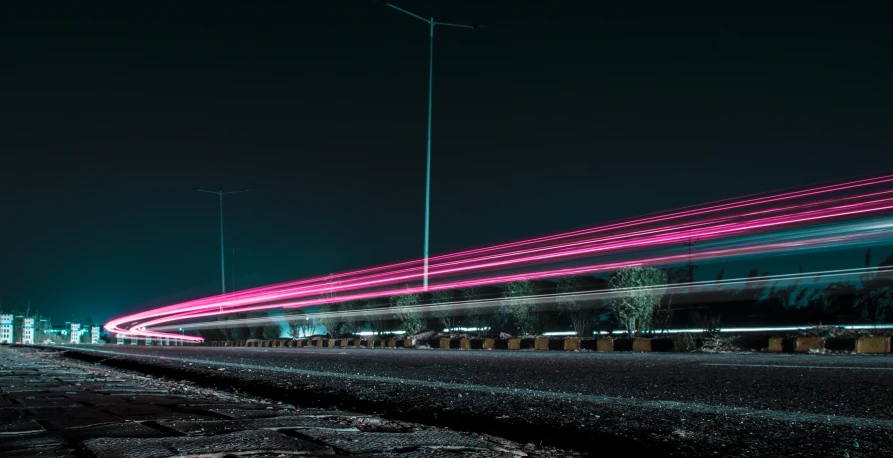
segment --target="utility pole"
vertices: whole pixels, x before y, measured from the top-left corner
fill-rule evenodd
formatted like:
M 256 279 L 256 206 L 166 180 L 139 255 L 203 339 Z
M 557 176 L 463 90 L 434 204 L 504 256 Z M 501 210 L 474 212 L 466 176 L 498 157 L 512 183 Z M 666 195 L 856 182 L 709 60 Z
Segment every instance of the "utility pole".
M 215 194 L 219 196 L 220 212 L 220 242 L 221 264 L 221 278 L 222 294 L 226 294 L 225 269 L 225 256 L 224 237 L 223 214 L 223 196 L 229 194 L 246 193 L 252 191 L 249 189 L 234 191 L 214 191 L 195 188 L 197 192 L 199 192 Z
M 428 24 L 429 34 L 429 63 L 428 88 L 427 133 L 426 189 L 425 204 L 424 264 L 423 271 L 423 290 L 428 291 L 429 242 L 430 208 L 431 172 L 431 147 L 432 125 L 433 79 L 433 67 L 434 35 L 435 26 L 442 26 L 475 30 L 483 27 L 476 24 L 458 24 L 435 21 L 433 17 L 427 18 L 398 7 L 385 0 L 378 0 L 379 2 L 391 8 Z
M 230 286 L 231 291 L 235 291 L 236 290 L 235 285 L 235 256 L 236 248 L 230 248 L 232 257 L 231 264 L 231 288 Z

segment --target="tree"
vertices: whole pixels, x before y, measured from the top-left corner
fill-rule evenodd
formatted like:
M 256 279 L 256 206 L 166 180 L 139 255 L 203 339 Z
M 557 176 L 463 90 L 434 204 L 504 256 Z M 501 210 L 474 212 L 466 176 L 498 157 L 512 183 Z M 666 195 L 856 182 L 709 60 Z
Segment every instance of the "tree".
M 341 317 L 338 315 L 337 304 L 333 303 L 320 305 L 318 309 L 319 316 L 317 319 L 317 324 L 325 329 L 326 333 L 333 338 L 337 338 L 339 336 L 342 323 Z
M 479 306 L 473 304 L 465 310 L 465 320 L 466 327 L 477 328 L 485 328 L 489 321 L 490 316 L 486 310 Z M 484 295 L 484 289 L 479 286 L 473 286 L 461 290 L 460 293 L 463 300 L 469 302 L 477 301 L 483 299 Z
M 522 336 L 531 335 L 536 332 L 539 325 L 535 308 L 531 298 L 536 292 L 536 289 L 533 282 L 529 280 L 522 280 L 505 284 L 503 296 L 507 299 L 506 304 L 506 310 L 513 319 L 519 331 Z
M 243 313 L 235 313 L 233 314 L 219 315 L 217 319 L 221 324 L 217 327 L 225 337 L 227 341 L 235 341 L 244 340 L 248 334 L 248 330 L 243 323 L 231 324 L 227 323 L 227 321 L 234 321 L 243 319 L 247 317 L 247 315 Z
M 341 320 L 341 332 L 344 334 L 354 334 L 357 330 L 360 324 L 361 324 L 357 312 L 359 304 L 357 301 L 346 301 L 338 304 L 336 308 L 338 311 L 342 313 Z
M 862 322 L 881 323 L 893 319 L 893 269 L 893 255 L 890 255 L 879 264 L 877 268 L 860 276 L 861 288 L 853 306 L 859 311 Z M 865 255 L 865 267 L 869 268 L 871 264 L 871 252 L 869 247 Z
M 379 299 L 370 299 L 363 304 L 362 308 L 364 311 L 363 318 L 369 325 L 372 332 L 376 334 L 379 334 L 384 331 L 387 320 L 385 314 L 376 312 L 374 311 L 385 307 L 385 304 Z
M 225 338 L 220 330 L 215 328 L 207 328 L 203 329 L 199 329 L 198 332 L 201 337 L 208 341 L 220 341 L 225 339 Z
M 417 307 L 420 301 L 420 295 L 416 293 L 412 293 L 390 297 L 390 302 L 392 307 L 396 308 L 396 316 L 407 336 L 411 336 L 417 334 L 424 329 L 425 323 L 424 317 Z
M 335 278 L 331 273 L 327 279 L 328 291 L 319 295 L 319 298 L 328 301 L 318 307 L 318 313 L 317 324 L 325 329 L 326 333 L 333 338 L 338 338 L 342 325 L 342 321 L 340 317 L 337 313 L 338 309 L 337 303 L 333 300 L 336 296 L 335 289 L 339 283 L 333 279 Z
M 592 336 L 592 321 L 598 317 L 602 310 L 602 301 L 595 299 L 583 299 L 575 297 L 574 293 L 603 289 L 606 285 L 604 280 L 591 277 L 564 277 L 559 280 L 555 291 L 561 295 L 557 301 L 558 309 L 571 319 L 576 335 L 581 336 Z
M 228 337 L 230 340 L 237 341 L 246 340 L 248 335 L 248 329 L 243 322 L 230 327 L 229 328 L 229 333 Z M 243 312 L 243 313 L 230 314 L 230 320 L 243 320 L 247 318 L 247 314 Z
M 432 312 L 432 316 L 438 320 L 448 331 L 458 326 L 460 319 L 458 312 L 450 308 L 445 307 Z M 452 290 L 439 290 L 432 293 L 432 303 L 440 305 L 447 304 L 455 301 L 456 293 Z
M 272 340 L 279 339 L 281 335 L 281 326 L 276 322 L 271 320 L 269 324 L 264 325 L 262 333 L 264 340 Z
M 248 312 L 247 318 L 257 320 L 253 322 L 248 328 L 249 339 L 261 340 L 265 339 L 264 334 L 264 329 L 266 326 L 263 322 L 262 318 L 268 318 L 265 312 L 256 311 L 254 312 Z
M 287 333 L 291 338 L 296 339 L 303 337 L 308 337 L 314 333 L 316 326 L 315 320 L 311 319 L 307 313 L 302 308 L 286 309 L 286 317 L 288 326 Z
M 626 329 L 630 336 L 635 336 L 637 331 L 646 331 L 651 329 L 651 321 L 655 307 L 659 304 L 666 290 L 667 276 L 665 272 L 655 268 L 635 266 L 620 269 L 610 276 L 609 283 L 612 289 L 620 290 L 618 296 L 612 300 L 615 315 L 618 320 Z

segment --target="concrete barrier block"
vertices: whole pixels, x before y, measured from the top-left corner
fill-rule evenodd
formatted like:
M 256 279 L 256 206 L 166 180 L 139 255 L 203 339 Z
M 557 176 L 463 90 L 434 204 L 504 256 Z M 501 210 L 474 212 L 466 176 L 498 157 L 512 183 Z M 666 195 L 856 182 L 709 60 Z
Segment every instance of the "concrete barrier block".
M 326 342 L 326 346 L 330 348 L 331 348 L 335 347 L 338 341 L 337 339 L 328 339 Z
M 563 344 L 563 349 L 566 351 L 573 351 L 581 349 L 581 338 L 565 338 Z
M 795 345 L 795 352 L 808 352 L 811 350 L 825 350 L 825 337 L 797 337 Z
M 484 338 L 482 345 L 482 349 L 487 349 L 491 350 L 496 348 L 496 340 L 492 338 L 486 338 L 485 340 Z
M 637 338 L 633 340 L 632 347 L 633 352 L 652 352 L 652 343 L 651 339 L 647 338 Z
M 783 352 L 783 338 L 779 337 L 773 337 L 769 339 L 768 352 L 779 353 Z
M 597 339 L 596 350 L 602 352 L 614 352 L 614 339 Z
M 397 343 L 396 339 L 388 339 L 386 342 L 386 346 L 389 348 L 396 348 L 397 344 Z
M 856 340 L 856 353 L 877 354 L 887 354 L 891 353 L 891 337 L 862 337 Z
M 459 342 L 459 348 L 461 349 L 465 349 L 467 350 L 472 348 L 472 344 L 471 339 L 467 338 L 462 338 Z
M 449 349 L 450 347 L 450 339 L 446 338 L 441 338 L 439 344 L 439 348 L 442 349 Z
M 507 340 L 507 349 L 510 350 L 520 350 L 521 346 L 521 339 L 519 338 L 512 338 Z
M 315 346 L 319 348 L 323 347 L 325 342 L 324 341 L 323 339 L 319 339 L 315 341 Z
M 549 350 L 549 339 L 547 338 L 539 338 L 534 340 L 534 349 L 537 350 Z

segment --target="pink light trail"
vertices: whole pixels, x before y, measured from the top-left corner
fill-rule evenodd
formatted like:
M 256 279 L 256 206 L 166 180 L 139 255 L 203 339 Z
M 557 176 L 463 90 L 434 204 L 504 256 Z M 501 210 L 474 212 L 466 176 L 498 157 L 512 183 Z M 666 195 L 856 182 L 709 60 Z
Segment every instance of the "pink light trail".
M 673 245 L 688 240 L 715 240 L 886 214 L 893 208 L 893 191 L 884 186 L 893 181 L 892 175 L 778 194 L 703 205 L 571 232 L 429 257 L 430 290 L 464 288 L 471 286 L 502 283 L 519 279 L 547 278 L 610 271 L 624 266 L 670 264 L 684 258 L 670 256 L 592 265 L 580 268 L 544 270 L 536 267 L 546 264 L 590 257 L 622 254 L 640 250 Z M 422 274 L 422 260 L 413 260 L 394 264 L 254 288 L 228 294 L 208 297 L 112 319 L 105 327 L 111 332 L 143 337 L 167 337 L 200 342 L 200 337 L 178 335 L 145 330 L 151 326 L 183 319 L 281 307 L 298 307 L 422 291 L 417 287 L 375 290 L 403 283 L 420 281 Z M 738 254 L 750 250 L 784 249 L 784 243 L 738 249 Z M 469 274 L 486 275 L 482 278 L 448 281 L 449 276 Z M 498 273 L 505 269 L 534 269 L 527 272 L 511 274 Z M 709 256 L 731 256 L 736 251 L 718 250 Z M 313 297 L 330 293 L 346 293 L 332 298 Z M 836 195 L 855 190 L 862 191 L 858 194 Z M 884 185 L 879 191 L 871 188 Z

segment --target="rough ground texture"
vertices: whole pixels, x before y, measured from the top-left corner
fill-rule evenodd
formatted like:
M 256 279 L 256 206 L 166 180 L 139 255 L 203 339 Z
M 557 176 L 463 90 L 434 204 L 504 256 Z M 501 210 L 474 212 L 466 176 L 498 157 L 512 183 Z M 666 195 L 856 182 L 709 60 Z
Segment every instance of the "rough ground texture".
M 201 387 L 192 382 L 147 376 L 128 371 L 66 358 L 62 353 L 0 346 L 0 457 L 62 457 L 75 456 L 105 458 L 127 457 L 136 458 L 185 456 L 226 458 L 240 456 L 263 457 L 317 456 L 414 457 L 428 456 L 461 457 L 573 456 L 557 449 L 526 446 L 492 436 L 464 433 L 332 409 L 298 408 L 268 399 Z
M 643 354 L 624 353 L 307 348 L 108 347 L 78 348 L 76 352 L 92 360 L 111 358 L 103 363 L 192 380 L 205 384 L 264 396 L 297 405 L 350 410 L 395 419 L 495 435 L 522 443 L 543 444 L 598 454 L 610 450 L 625 450 L 625 454 L 657 456 L 803 456 L 876 457 L 893 456 L 893 358 L 886 356 Z

